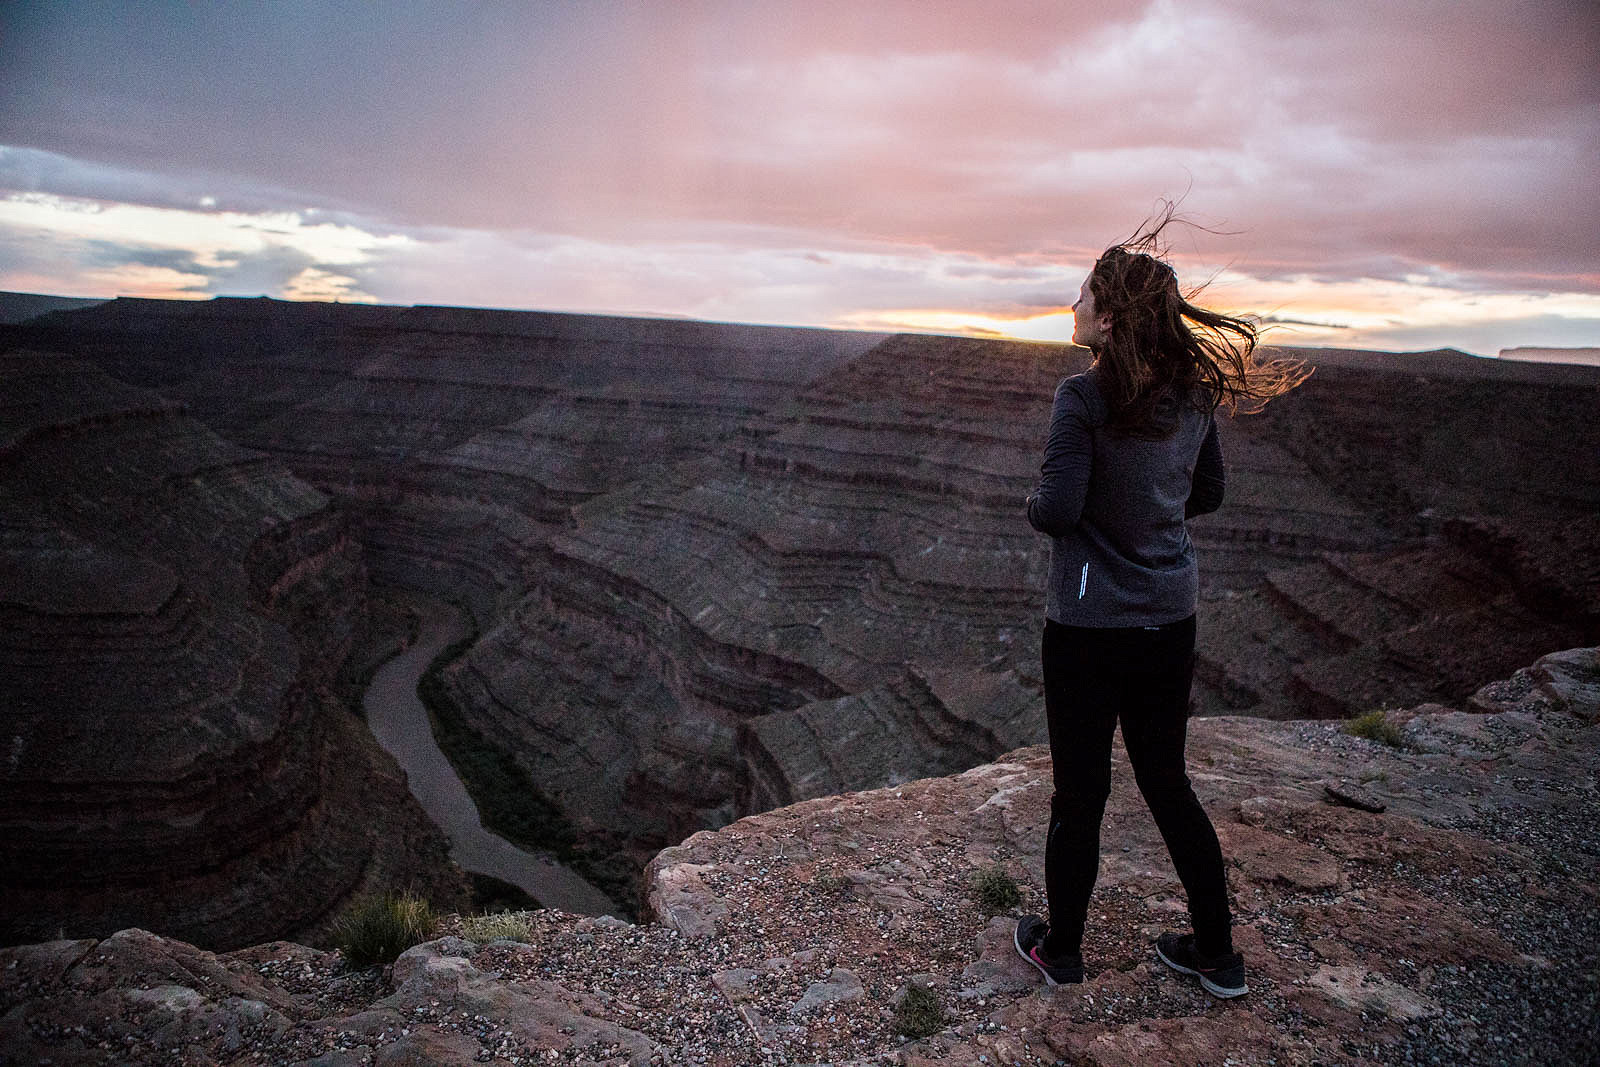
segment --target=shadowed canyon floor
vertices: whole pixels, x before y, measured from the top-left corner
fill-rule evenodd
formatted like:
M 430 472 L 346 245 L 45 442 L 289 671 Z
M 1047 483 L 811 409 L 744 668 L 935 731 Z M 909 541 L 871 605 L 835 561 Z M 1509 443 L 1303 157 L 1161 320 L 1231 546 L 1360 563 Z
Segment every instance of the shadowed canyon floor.
M 1163 1065 L 1591 1064 L 1600 1053 L 1600 898 L 1600 649 L 1554 654 L 1475 695 L 1462 711 L 1433 705 L 1395 713 L 1402 748 L 1349 736 L 1332 723 L 1230 717 L 1194 720 L 1189 747 L 1194 780 L 1222 839 L 1251 994 L 1219 1003 L 1153 959 L 1155 933 L 1185 924 L 1182 893 L 1118 748 L 1082 985 L 1048 988 L 1012 950 L 1010 917 L 986 918 L 972 900 L 971 875 L 997 865 L 1020 882 L 1024 909 L 1043 910 L 1040 872 L 1051 785 L 1047 751 L 1029 747 L 961 774 L 799 803 L 695 835 L 650 864 L 651 923 L 639 925 L 545 911 L 528 914 L 518 939 L 470 943 L 450 917 L 440 938 L 406 952 L 391 969 L 347 972 L 338 956 L 282 941 L 218 955 L 142 931 L 0 950 L 0 1048 L 17 1062 L 360 1065 L 469 1063 L 955 1065 L 1000 1064 Z M 932 990 L 946 1017 L 921 1041 L 896 1037 L 893 1004 L 911 981 Z M 1335 801 L 1334 792 L 1386 810 L 1376 813 Z
M 1042 738 L 1035 655 L 1047 546 L 1022 520 L 1056 380 L 1083 367 L 1081 350 L 1024 343 L 439 308 L 119 300 L 2 329 L 17 366 L 1 451 L 6 562 L 26 579 L 2 595 L 7 696 L 22 713 L 9 733 L 5 846 L 31 878 L 93 854 L 80 898 L 140 900 L 175 854 L 213 877 L 229 849 L 278 847 L 286 870 L 309 855 L 295 810 L 351 834 L 316 798 L 396 771 L 369 740 L 352 781 L 309 780 L 303 761 L 272 762 L 270 753 L 343 750 L 292 745 L 293 729 L 361 732 L 338 715 L 392 642 L 380 604 L 389 585 L 445 595 L 470 612 L 479 637 L 438 679 L 456 715 L 528 772 L 590 847 L 641 866 L 660 848 L 740 815 L 799 800 L 960 770 Z M 1311 353 L 1317 375 L 1262 416 L 1224 424 L 1230 494 L 1222 512 L 1193 523 L 1203 568 L 1198 709 L 1279 718 L 1334 716 L 1431 700 L 1454 702 L 1548 650 L 1600 642 L 1600 373 L 1593 368 L 1495 363 L 1458 354 Z M 281 934 L 309 929 L 357 883 L 407 874 L 363 861 L 380 833 L 332 851 L 320 896 L 286 912 L 252 910 L 253 888 L 229 894 L 231 920 L 182 927 L 183 906 L 142 913 L 85 907 L 65 932 L 103 933 L 135 921 L 216 946 L 262 937 L 247 914 Z M 244 802 L 209 810 L 230 792 L 198 776 L 178 803 L 165 766 L 114 768 L 108 756 L 161 751 L 148 732 L 180 736 L 193 766 L 240 767 L 229 785 Z M 35 937 L 63 928 L 71 894 L 16 900 Z M 449 882 L 438 835 L 425 825 L 415 876 Z M 120 693 L 152 715 L 109 714 L 100 693 Z M 250 833 L 222 834 L 254 810 L 266 821 Z

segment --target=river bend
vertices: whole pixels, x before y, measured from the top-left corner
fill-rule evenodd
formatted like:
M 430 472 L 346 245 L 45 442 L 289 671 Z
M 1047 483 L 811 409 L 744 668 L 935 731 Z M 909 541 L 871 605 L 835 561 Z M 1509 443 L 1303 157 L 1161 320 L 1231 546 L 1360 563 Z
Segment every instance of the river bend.
M 517 886 L 549 908 L 588 915 L 619 914 L 616 904 L 610 898 L 571 869 L 546 856 L 522 850 L 483 826 L 477 807 L 434 738 L 426 709 L 417 694 L 418 680 L 436 655 L 471 632 L 463 613 L 452 604 L 412 592 L 407 597 L 422 619 L 418 640 L 378 668 L 362 700 L 371 732 L 405 771 L 412 794 L 451 842 L 451 858 L 467 871 L 488 875 Z

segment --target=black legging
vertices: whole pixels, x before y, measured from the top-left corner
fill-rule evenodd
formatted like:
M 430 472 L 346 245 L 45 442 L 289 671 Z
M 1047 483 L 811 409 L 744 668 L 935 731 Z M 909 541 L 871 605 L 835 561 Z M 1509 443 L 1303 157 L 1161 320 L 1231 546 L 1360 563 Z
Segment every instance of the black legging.
M 1044 949 L 1052 956 L 1080 952 L 1088 904 L 1098 874 L 1099 830 L 1111 784 L 1110 758 L 1113 734 L 1119 718 L 1136 782 L 1157 824 L 1187 895 L 1198 951 L 1208 956 L 1232 952 L 1231 923 L 1221 849 L 1212 825 L 1193 792 L 1186 772 L 1184 748 L 1194 658 L 1195 618 L 1154 627 L 1082 628 L 1046 621 L 1041 653 L 1055 788 L 1045 858 L 1051 929 Z

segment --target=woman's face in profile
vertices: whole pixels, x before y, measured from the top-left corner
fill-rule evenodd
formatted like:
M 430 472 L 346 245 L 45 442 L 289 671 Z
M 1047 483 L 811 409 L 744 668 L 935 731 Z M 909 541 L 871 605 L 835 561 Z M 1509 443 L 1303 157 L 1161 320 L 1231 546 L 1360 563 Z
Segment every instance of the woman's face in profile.
M 1088 278 L 1082 283 L 1078 300 L 1072 306 L 1074 317 L 1072 343 L 1086 347 L 1096 347 L 1104 342 L 1109 326 L 1109 316 L 1103 315 L 1097 312 Z

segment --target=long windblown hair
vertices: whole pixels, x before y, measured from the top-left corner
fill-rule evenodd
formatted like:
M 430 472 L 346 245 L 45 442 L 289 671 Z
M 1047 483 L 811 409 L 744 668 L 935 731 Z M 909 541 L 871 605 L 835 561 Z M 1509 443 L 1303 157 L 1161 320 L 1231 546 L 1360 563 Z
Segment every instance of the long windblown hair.
M 1104 251 L 1088 276 L 1096 314 L 1108 314 L 1111 323 L 1103 342 L 1095 348 L 1101 383 L 1110 411 L 1109 428 L 1114 432 L 1141 438 L 1162 438 L 1174 432 L 1184 407 L 1207 412 L 1223 409 L 1227 414 L 1257 412 L 1270 400 L 1295 388 L 1312 373 L 1300 360 L 1256 360 L 1258 329 L 1250 319 L 1217 313 L 1191 304 L 1180 291 L 1174 270 L 1161 257 L 1160 233 L 1175 219 L 1175 205 L 1169 204 L 1130 238 Z

